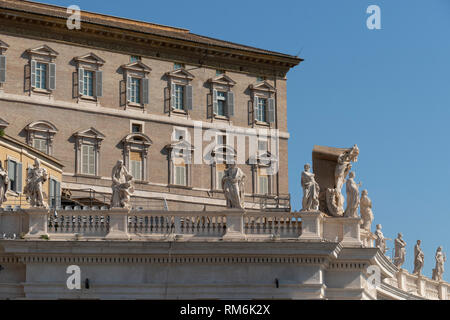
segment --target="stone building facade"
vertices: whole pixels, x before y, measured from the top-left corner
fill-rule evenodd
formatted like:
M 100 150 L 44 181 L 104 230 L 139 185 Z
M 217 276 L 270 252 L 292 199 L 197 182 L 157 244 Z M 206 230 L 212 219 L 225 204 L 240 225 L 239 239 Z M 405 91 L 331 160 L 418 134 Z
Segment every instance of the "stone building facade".
M 68 15 L 65 8 L 24 1 L 0 0 L 1 42 L 0 117 L 9 122 L 8 134 L 59 159 L 65 166 L 62 187 L 75 199 L 94 197 L 96 203 L 108 203 L 111 181 L 111 169 L 119 158 L 123 160 L 137 180 L 134 202 L 135 207 L 160 208 L 162 203 L 171 210 L 211 210 L 226 206 L 219 182 L 225 165 L 205 162 L 188 164 L 170 157 L 172 146 L 182 138 L 197 152 L 205 151 L 210 143 L 226 144 L 236 153 L 242 155 L 240 165 L 247 176 L 246 190 L 246 209 L 259 209 L 263 204 L 289 210 L 289 188 L 286 174 L 288 169 L 288 143 L 286 85 L 286 73 L 303 60 L 296 57 L 196 35 L 187 30 L 85 12 L 81 12 L 81 29 L 69 30 L 66 25 Z M 269 154 L 280 169 L 276 172 L 268 172 L 260 162 L 250 164 L 250 148 L 258 147 L 257 155 Z M 202 141 L 195 141 L 195 128 L 198 126 Z M 244 136 L 244 147 L 238 148 L 238 136 Z M 45 127 L 39 131 L 32 129 L 35 122 Z M 227 131 L 231 133 L 225 139 L 220 135 Z

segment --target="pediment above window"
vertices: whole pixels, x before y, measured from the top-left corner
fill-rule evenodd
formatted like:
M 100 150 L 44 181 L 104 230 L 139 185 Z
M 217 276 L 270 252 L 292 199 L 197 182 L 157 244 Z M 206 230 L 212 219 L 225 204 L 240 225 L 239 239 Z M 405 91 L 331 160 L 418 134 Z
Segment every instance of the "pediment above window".
M 9 125 L 9 123 L 3 119 L 1 117 L 0 119 L 0 129 L 2 130 L 6 129 Z
M 236 163 L 236 150 L 233 148 L 227 145 L 218 145 L 216 146 L 215 146 L 211 153 L 212 161 L 210 162 L 214 163 L 231 164 Z
M 9 47 L 9 45 L 3 41 L 1 39 L 0 42 L 0 54 L 4 54 L 2 53 L 7 50 Z
M 89 138 L 94 139 L 100 141 L 104 140 L 105 137 L 106 136 L 94 128 L 90 128 L 85 130 L 76 132 L 74 135 L 75 137 L 80 138 Z
M 132 71 L 145 73 L 149 73 L 153 70 L 152 69 L 140 61 L 136 61 L 128 64 L 124 65 L 121 66 L 122 69 L 128 71 Z
M 250 157 L 248 161 L 249 166 L 250 165 L 266 166 L 268 167 L 273 165 L 271 164 L 275 164 L 278 162 L 278 158 L 273 155 L 270 151 L 268 151 L 263 153 L 259 153 Z
M 179 68 L 179 69 L 174 70 L 166 73 L 166 76 L 170 78 L 181 79 L 190 81 L 194 79 L 195 77 L 189 72 L 183 68 Z
M 149 137 L 142 133 L 133 133 L 128 135 L 121 141 L 125 144 L 144 145 L 142 146 L 148 147 L 152 145 L 153 143 L 151 139 Z
M 250 90 L 255 91 L 265 92 L 274 93 L 276 92 L 276 88 L 271 85 L 266 81 L 264 81 L 254 85 L 250 85 Z
M 26 130 L 29 131 L 42 132 L 54 134 L 58 132 L 58 129 L 51 123 L 47 121 L 43 120 L 39 121 L 37 121 L 29 124 L 29 125 L 26 126 Z
M 47 45 L 43 45 L 32 49 L 28 49 L 27 51 L 31 58 L 32 57 L 38 56 L 42 57 L 46 57 L 55 58 L 59 55 L 59 53 L 48 46 Z
M 195 149 L 189 142 L 183 139 L 180 139 L 182 140 L 166 145 L 165 148 L 166 149 L 170 151 L 173 150 L 185 150 L 193 152 Z
M 75 61 L 79 63 L 81 62 L 82 63 L 96 65 L 101 66 L 106 62 L 98 56 L 93 53 L 88 53 L 88 54 L 74 58 Z
M 230 78 L 230 77 L 225 74 L 222 74 L 214 78 L 212 78 L 208 80 L 210 83 L 227 86 L 231 87 L 235 85 L 237 83 Z

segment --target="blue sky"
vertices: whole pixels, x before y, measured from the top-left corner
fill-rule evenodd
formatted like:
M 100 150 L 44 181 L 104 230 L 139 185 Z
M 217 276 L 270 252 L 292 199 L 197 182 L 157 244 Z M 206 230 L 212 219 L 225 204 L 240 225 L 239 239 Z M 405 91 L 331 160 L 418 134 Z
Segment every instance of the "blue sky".
M 348 148 L 356 143 L 360 149 L 359 162 L 354 165 L 357 181 L 361 181 L 372 199 L 375 223 L 382 223 L 385 236 L 393 238 L 401 231 L 408 245 L 406 269 L 413 270 L 413 247 L 417 239 L 421 239 L 425 257 L 424 274 L 431 276 L 436 248 L 441 244 L 450 255 L 450 150 L 448 140 L 450 136 L 450 44 L 450 0 L 406 0 L 384 1 L 347 0 L 343 1 L 326 0 L 279 0 L 275 2 L 266 0 L 229 0 L 225 2 L 200 0 L 190 1 L 140 1 L 44 0 L 43 2 L 65 6 L 76 4 L 85 10 L 185 28 L 195 33 L 294 55 L 299 54 L 306 61 L 288 73 L 288 117 L 291 136 L 289 144 L 289 168 L 290 190 L 295 211 L 300 209 L 302 193 L 300 183 L 300 176 L 304 163 L 311 162 L 311 152 L 314 144 Z M 373 3 L 381 8 L 381 30 L 368 30 L 366 26 L 366 8 Z M 450 270 L 444 277 L 450 281 Z

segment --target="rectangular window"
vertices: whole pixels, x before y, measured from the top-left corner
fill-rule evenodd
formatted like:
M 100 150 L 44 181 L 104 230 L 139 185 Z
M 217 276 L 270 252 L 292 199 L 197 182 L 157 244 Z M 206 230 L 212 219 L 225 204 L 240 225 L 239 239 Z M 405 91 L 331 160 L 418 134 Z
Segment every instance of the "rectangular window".
M 35 83 L 35 87 L 39 89 L 47 89 L 47 69 L 48 65 L 44 63 L 41 63 L 37 62 L 36 65 Z
M 222 180 L 224 176 L 225 172 L 225 164 L 216 164 L 216 189 L 218 190 L 222 190 Z
M 9 159 L 8 162 L 8 177 L 10 181 L 9 186 L 9 190 L 19 193 L 23 192 L 22 191 L 22 163 L 17 162 Z
M 46 139 L 36 138 L 34 138 L 33 141 L 33 147 L 38 150 L 45 153 L 48 153 L 48 144 Z
M 142 167 L 143 160 L 142 158 L 142 154 L 139 152 L 131 152 L 130 155 L 130 168 L 131 174 L 135 180 L 141 181 L 143 180 Z
M 223 75 L 221 74 L 225 74 L 225 71 L 223 70 L 216 70 L 216 76 Z
M 185 67 L 185 65 L 180 63 L 174 63 L 174 70 L 180 69 Z
M 259 98 L 257 99 L 256 114 L 256 120 L 262 122 L 267 122 L 266 112 L 267 110 L 267 99 L 263 98 Z
M 131 88 L 130 93 L 130 102 L 140 104 L 141 102 L 141 79 L 137 78 L 131 78 L 131 82 L 130 87 Z
M 132 124 L 132 133 L 142 133 L 142 125 L 140 124 Z
M 94 95 L 94 71 L 84 70 L 83 81 L 83 86 L 84 84 L 83 91 L 83 95 L 86 96 L 93 97 Z
M 174 183 L 175 185 L 186 186 L 187 184 L 186 166 L 183 159 L 181 158 L 177 158 L 175 159 L 174 160 Z
M 227 104 L 226 97 L 226 92 L 217 91 L 217 100 L 218 106 L 217 111 L 217 115 L 222 116 L 226 116 L 226 102 Z
M 185 87 L 182 85 L 175 85 L 175 101 L 174 105 L 175 109 L 180 110 L 184 110 L 184 91 Z
M 61 204 L 61 193 L 60 182 L 51 178 L 50 177 L 49 184 L 49 204 L 51 208 L 56 208 L 60 206 Z
M 267 152 L 268 150 L 268 141 L 266 140 L 258 140 L 258 148 L 259 154 L 263 154 Z
M 267 173 L 267 169 L 265 168 L 262 168 L 258 169 L 258 192 L 259 194 L 264 195 L 269 194 L 269 176 Z
M 130 58 L 130 62 L 132 62 L 141 61 L 141 57 L 139 56 L 133 56 L 133 54 Z
M 95 147 L 92 145 L 82 145 L 82 153 L 81 162 L 82 174 L 93 175 L 95 175 Z

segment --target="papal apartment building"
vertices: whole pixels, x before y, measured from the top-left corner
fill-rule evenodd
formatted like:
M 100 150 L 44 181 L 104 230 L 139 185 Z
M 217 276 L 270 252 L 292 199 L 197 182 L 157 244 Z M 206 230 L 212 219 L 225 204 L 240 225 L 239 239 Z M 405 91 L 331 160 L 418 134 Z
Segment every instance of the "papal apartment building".
M 0 2 L 0 118 L 9 125 L 4 129 L 8 135 L 57 159 L 64 165 L 62 181 L 58 181 L 62 195 L 57 205 L 109 205 L 111 190 L 111 170 L 119 158 L 123 160 L 135 181 L 134 207 L 174 210 L 212 210 L 226 206 L 221 184 L 225 163 L 216 159 L 226 149 L 237 156 L 238 136 L 245 135 L 239 165 L 247 177 L 245 188 L 246 209 L 272 208 L 290 211 L 288 177 L 288 144 L 286 82 L 286 73 L 303 60 L 296 57 L 192 34 L 189 30 L 85 12 L 81 13 L 79 27 L 68 28 L 68 9 L 33 2 L 4 0 Z M 189 162 L 175 156 L 171 151 L 181 143 L 192 153 L 203 153 L 215 142 L 210 161 Z M 268 170 L 266 162 L 252 159 L 251 148 L 256 148 L 256 158 L 263 157 L 276 163 L 277 171 Z M 21 205 L 21 190 L 17 190 L 17 200 Z

